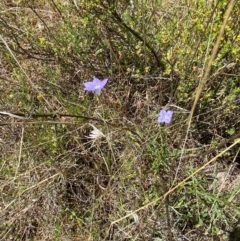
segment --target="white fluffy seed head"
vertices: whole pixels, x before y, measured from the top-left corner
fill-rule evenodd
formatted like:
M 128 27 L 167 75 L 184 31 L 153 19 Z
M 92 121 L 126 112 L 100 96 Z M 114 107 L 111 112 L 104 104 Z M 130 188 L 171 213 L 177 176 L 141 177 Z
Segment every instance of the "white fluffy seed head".
M 96 139 L 94 140 L 101 138 L 102 137 L 106 137 L 101 131 L 94 126 L 95 125 L 90 124 L 93 128 L 92 132 L 91 130 L 89 137 L 88 135 L 88 138 L 92 139 Z

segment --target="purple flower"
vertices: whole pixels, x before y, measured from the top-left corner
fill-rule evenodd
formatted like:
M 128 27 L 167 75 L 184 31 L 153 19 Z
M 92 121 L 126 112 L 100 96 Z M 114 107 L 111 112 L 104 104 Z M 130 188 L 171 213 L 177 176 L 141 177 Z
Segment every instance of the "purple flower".
M 87 91 L 92 91 L 99 95 L 100 95 L 102 89 L 106 84 L 108 80 L 109 79 L 105 79 L 101 80 L 97 78 L 94 77 L 92 81 L 90 82 L 88 82 L 84 83 L 85 88 L 83 89 Z
M 161 110 L 159 114 L 158 121 L 160 123 L 165 123 L 169 124 L 171 121 L 173 113 L 173 111 L 169 110 L 167 111 L 163 109 L 164 110 Z

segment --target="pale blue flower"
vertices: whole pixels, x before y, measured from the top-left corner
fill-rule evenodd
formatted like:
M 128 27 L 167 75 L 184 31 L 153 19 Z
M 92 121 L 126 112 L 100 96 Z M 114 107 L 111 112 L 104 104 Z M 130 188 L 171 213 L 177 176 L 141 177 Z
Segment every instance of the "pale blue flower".
M 92 81 L 90 82 L 88 82 L 84 83 L 85 88 L 83 89 L 87 91 L 92 91 L 97 94 L 100 95 L 102 89 L 106 84 L 108 80 L 109 79 L 105 79 L 101 80 L 95 77 L 94 77 Z
M 164 110 L 161 110 L 159 114 L 158 121 L 160 123 L 164 123 L 169 124 L 171 121 L 173 113 L 173 111 L 169 110 L 167 111 L 163 109 Z

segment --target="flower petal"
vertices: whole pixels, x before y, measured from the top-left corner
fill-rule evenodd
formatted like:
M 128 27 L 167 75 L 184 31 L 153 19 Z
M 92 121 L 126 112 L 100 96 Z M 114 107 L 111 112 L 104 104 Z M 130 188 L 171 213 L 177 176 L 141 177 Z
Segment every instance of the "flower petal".
M 159 114 L 158 121 L 160 123 L 165 123 L 169 124 L 171 121 L 173 113 L 173 111 L 169 110 L 167 111 L 163 109 L 164 110 L 161 110 Z
M 92 83 L 97 86 L 97 85 L 101 85 L 101 80 L 97 79 L 99 78 L 94 77 Z
M 103 88 L 106 84 L 108 80 L 107 78 L 101 81 L 101 88 Z
M 160 122 L 165 122 L 165 118 L 166 110 L 162 109 L 164 110 L 161 110 L 159 114 L 158 121 L 158 122 L 162 123 Z
M 173 113 L 173 111 L 169 111 L 171 110 L 167 111 L 166 115 L 165 116 L 165 123 L 169 124 L 171 121 Z
M 97 89 L 95 89 L 94 92 L 95 93 L 98 95 L 102 94 L 101 93 L 101 89 L 99 88 Z
M 84 89 L 84 90 L 91 91 L 95 92 L 96 94 L 100 95 L 101 91 L 101 90 L 106 84 L 108 80 L 109 79 L 106 79 L 102 80 L 102 81 L 95 77 L 94 77 L 92 81 L 90 82 L 88 82 L 84 83 L 85 88 Z
M 95 84 L 92 82 L 88 82 L 84 83 L 84 85 L 85 86 L 84 90 L 93 91 L 95 88 Z

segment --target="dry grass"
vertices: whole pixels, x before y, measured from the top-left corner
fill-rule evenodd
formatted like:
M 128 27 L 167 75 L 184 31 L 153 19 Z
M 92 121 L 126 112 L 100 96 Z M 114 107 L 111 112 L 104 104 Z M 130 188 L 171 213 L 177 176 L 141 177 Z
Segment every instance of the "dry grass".
M 238 44 L 239 26 L 234 24 L 239 16 L 234 8 L 221 46 L 206 85 L 203 89 L 185 141 L 185 121 L 191 109 L 197 86 L 209 54 L 208 46 L 212 46 L 217 35 L 226 4 L 218 4 L 215 12 L 213 1 L 206 5 L 201 1 L 188 4 L 183 1 L 156 1 L 146 5 L 137 0 L 133 6 L 121 2 L 111 7 L 105 2 L 51 1 L 32 3 L 25 1 L 1 2 L 0 33 L 2 47 L 0 51 L 0 101 L 1 111 L 14 113 L 18 116 L 0 115 L 0 240 L 7 240 L 152 240 L 156 241 L 191 240 L 207 241 L 214 240 L 234 240 L 238 231 L 239 213 L 239 157 L 238 139 L 233 143 L 227 140 L 239 133 L 239 73 Z M 94 76 L 101 78 L 109 77 L 109 82 L 100 97 L 83 91 L 83 82 Z M 174 117 L 171 125 L 161 125 L 155 122 L 158 111 L 166 106 L 174 110 Z M 89 138 L 93 125 L 105 134 L 96 140 Z M 232 43 L 234 53 L 228 49 L 228 40 Z M 222 146 L 220 141 L 227 141 Z

